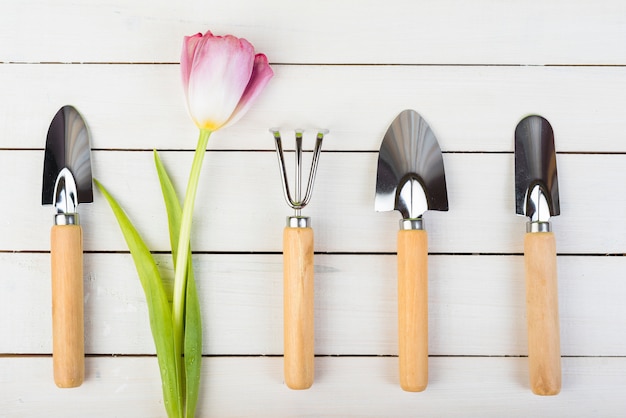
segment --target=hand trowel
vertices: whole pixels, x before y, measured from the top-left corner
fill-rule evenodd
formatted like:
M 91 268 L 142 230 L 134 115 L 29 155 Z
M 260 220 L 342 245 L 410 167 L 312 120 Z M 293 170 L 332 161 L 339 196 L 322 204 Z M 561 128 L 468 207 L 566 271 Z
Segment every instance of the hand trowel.
M 53 358 L 54 380 L 58 387 L 67 388 L 80 386 L 84 379 L 83 271 L 82 231 L 77 210 L 78 203 L 93 202 L 89 133 L 81 114 L 72 106 L 64 106 L 55 115 L 50 125 L 47 136 L 44 160 L 42 199 L 42 205 L 52 204 L 55 209 L 54 224 L 51 231 L 51 259 L 53 339 Z
M 428 269 L 427 265 L 428 247 L 427 233 L 424 229 L 422 215 L 428 210 L 448 211 L 448 201 L 442 153 L 434 133 L 424 119 L 414 110 L 404 110 L 392 122 L 383 139 L 379 152 L 375 204 L 376 211 L 398 210 L 402 216 L 397 242 L 398 280 L 398 324 L 399 342 L 398 347 L 400 383 L 403 390 L 414 392 L 424 391 L 428 382 Z
M 555 147 L 553 130 L 548 121 L 541 116 L 531 115 L 520 121 L 515 130 L 515 191 L 516 213 L 529 217 L 524 242 L 524 255 L 526 282 L 527 321 L 528 331 L 528 354 L 530 383 L 533 393 L 540 395 L 557 395 L 561 387 L 561 368 L 557 281 L 556 248 L 554 235 L 551 231 L 549 218 L 560 214 Z

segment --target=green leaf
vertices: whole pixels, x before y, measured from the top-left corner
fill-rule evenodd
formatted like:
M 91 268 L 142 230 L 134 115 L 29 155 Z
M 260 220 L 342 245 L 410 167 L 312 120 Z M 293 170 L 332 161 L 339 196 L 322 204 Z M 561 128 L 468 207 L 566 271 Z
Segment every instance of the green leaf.
M 174 269 L 176 270 L 176 260 L 179 237 L 180 224 L 181 220 L 181 207 L 172 183 L 155 149 L 153 153 L 156 167 L 168 216 L 168 224 Z M 181 402 L 184 401 L 186 391 L 185 384 L 185 375 L 183 363 L 184 349 L 184 318 L 178 323 L 173 316 L 174 351 L 176 371 L 176 375 L 181 389 Z M 174 306 L 182 301 L 173 302 Z M 184 299 L 182 302 L 184 310 Z M 183 298 L 187 296 L 183 293 Z
M 198 398 L 201 372 L 202 348 L 202 331 L 200 306 L 194 276 L 191 257 L 191 249 L 188 254 L 185 300 L 184 337 L 183 345 L 185 380 L 185 406 L 186 412 L 185 416 L 194 417 Z M 182 209 L 171 180 L 155 149 L 154 154 L 155 164 L 160 182 L 167 212 L 173 261 L 175 269 L 182 213 Z
M 187 417 L 194 417 L 198 399 L 201 374 L 202 348 L 202 333 L 200 305 L 193 273 L 191 257 L 190 255 L 188 266 L 188 274 L 185 319 L 184 353 L 186 386 L 186 401 L 185 405 Z
M 168 222 L 170 239 L 174 268 L 176 268 L 176 256 L 177 252 L 181 218 L 182 214 L 182 209 L 172 182 L 156 150 L 153 151 L 155 164 L 157 171 L 168 216 Z
M 140 281 L 144 291 L 149 312 L 150 326 L 155 344 L 161 377 L 164 401 L 165 407 L 169 417 L 182 417 L 183 406 L 181 402 L 181 392 L 177 379 L 172 317 L 169 302 L 155 261 L 147 246 L 123 210 L 102 184 L 94 179 L 94 182 L 103 194 L 110 205 L 119 224 L 135 264 Z

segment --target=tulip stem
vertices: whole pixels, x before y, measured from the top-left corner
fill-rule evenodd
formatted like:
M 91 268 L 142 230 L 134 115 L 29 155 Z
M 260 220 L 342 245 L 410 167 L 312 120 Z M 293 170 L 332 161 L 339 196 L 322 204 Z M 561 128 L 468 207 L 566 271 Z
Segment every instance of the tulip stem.
M 184 382 L 183 375 L 183 365 L 182 358 L 184 338 L 184 323 L 185 301 L 187 282 L 188 257 L 190 245 L 190 238 L 193 212 L 197 188 L 203 160 L 210 135 L 212 131 L 204 129 L 201 129 L 192 165 L 184 200 L 176 259 L 173 302 L 173 315 L 172 315 L 174 339 L 174 348 L 179 382 Z

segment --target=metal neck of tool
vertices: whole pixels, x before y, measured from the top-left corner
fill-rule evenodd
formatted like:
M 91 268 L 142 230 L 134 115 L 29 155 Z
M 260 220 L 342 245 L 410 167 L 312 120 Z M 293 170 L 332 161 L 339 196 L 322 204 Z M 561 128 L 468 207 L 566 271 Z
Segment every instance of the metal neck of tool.
M 419 218 L 407 219 L 401 219 L 399 224 L 400 228 L 400 230 L 423 230 L 424 228 L 423 220 L 420 216 Z
M 53 197 L 53 204 L 55 207 L 57 212 L 54 217 L 54 225 L 79 225 L 79 216 L 77 212 L 78 200 L 76 183 L 74 177 L 71 172 L 66 166 L 59 173 L 56 180 Z
M 290 228 L 307 228 L 311 227 L 311 219 L 310 217 L 302 216 L 288 216 L 286 219 L 286 226 Z
M 295 199 L 291 194 L 284 160 L 284 156 L 280 132 L 276 129 L 269 129 L 274 137 L 282 183 L 284 196 L 287 203 L 294 211 L 294 215 L 287 217 L 287 227 L 305 228 L 310 227 L 310 218 L 301 215 L 301 211 L 309 202 L 311 198 L 323 139 L 328 130 L 319 130 L 316 139 L 306 191 L 302 199 L 302 176 L 303 130 L 299 129 L 295 131 L 295 187 L 294 191 Z
M 80 225 L 79 219 L 79 215 L 78 213 L 75 213 L 71 214 L 56 214 L 54 217 L 54 225 Z
M 547 194 L 544 189 L 540 184 L 535 184 L 528 192 L 526 198 L 526 214 L 529 216 L 530 220 L 526 225 L 526 231 L 530 233 L 541 232 L 550 232 L 551 230 L 549 219 L 551 215 L 550 205 L 550 201 Z
M 526 233 L 547 232 L 551 232 L 551 226 L 550 222 L 527 222 L 526 227 Z

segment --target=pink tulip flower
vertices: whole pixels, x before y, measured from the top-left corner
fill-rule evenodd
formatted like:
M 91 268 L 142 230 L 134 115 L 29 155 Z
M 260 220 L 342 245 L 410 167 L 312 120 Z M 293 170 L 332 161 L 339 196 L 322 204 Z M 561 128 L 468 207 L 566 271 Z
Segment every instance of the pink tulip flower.
M 247 40 L 230 35 L 222 36 L 215 36 L 208 30 L 205 35 L 200 34 L 185 37 L 181 59 L 181 70 L 188 110 L 196 125 L 202 130 L 214 131 L 232 124 L 242 117 L 272 77 L 273 72 L 264 54 L 255 54 L 254 48 Z

